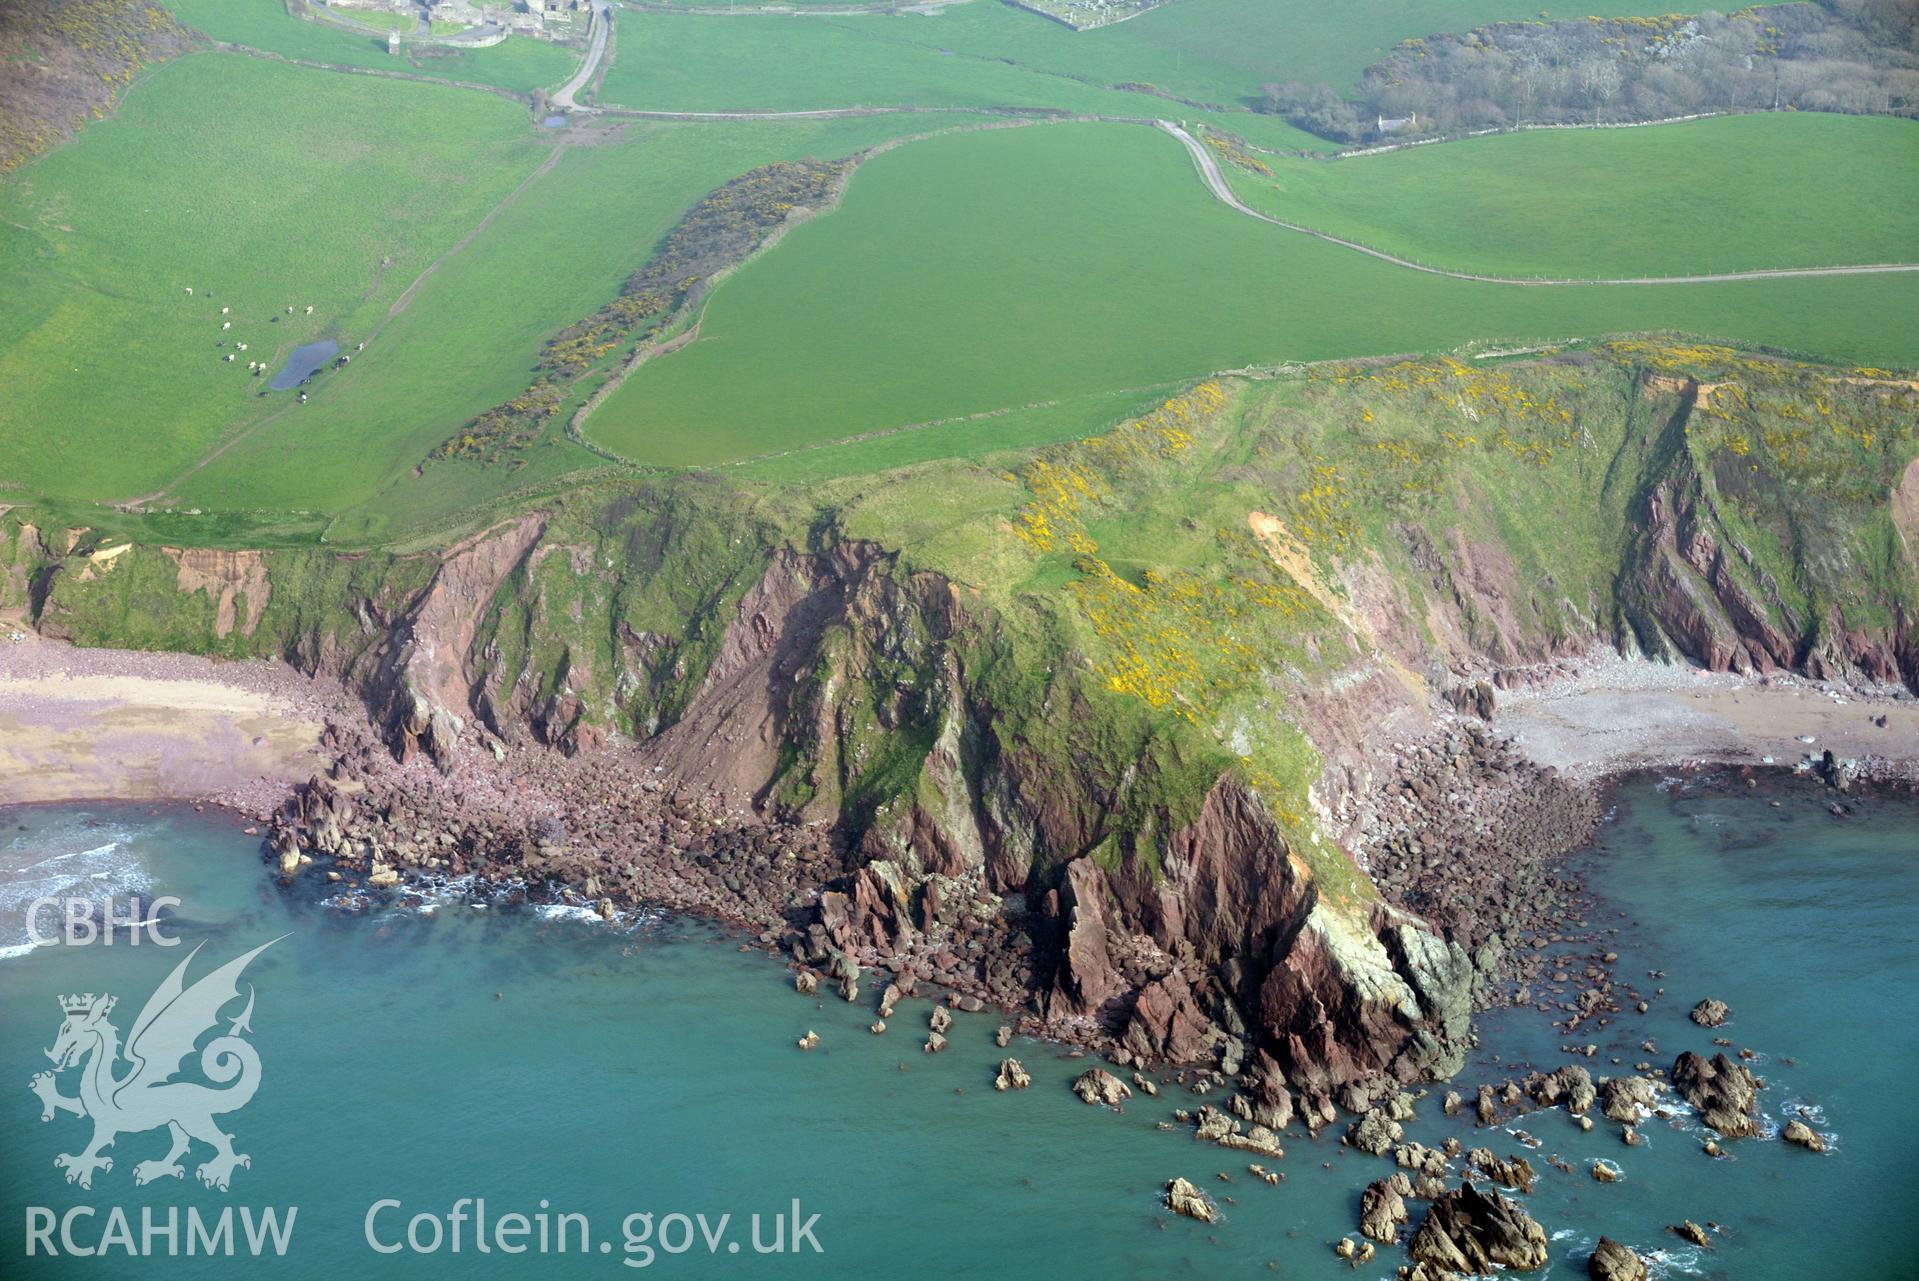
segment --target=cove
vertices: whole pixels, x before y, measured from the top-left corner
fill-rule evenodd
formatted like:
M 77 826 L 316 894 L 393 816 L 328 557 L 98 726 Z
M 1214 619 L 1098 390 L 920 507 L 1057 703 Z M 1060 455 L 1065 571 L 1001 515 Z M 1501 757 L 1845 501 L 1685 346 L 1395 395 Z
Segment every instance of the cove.
M 930 1004 L 909 999 L 876 1037 L 870 1003 L 796 995 L 785 970 L 726 930 L 675 917 L 595 924 L 582 911 L 460 904 L 348 913 L 273 882 L 254 839 L 190 809 L 95 805 L 0 811 L 0 868 L 20 870 L 52 857 L 181 904 L 166 927 L 185 947 L 46 947 L 0 961 L 0 1253 L 13 1277 L 111 1273 L 100 1261 L 25 1256 L 23 1207 L 195 1209 L 298 1206 L 298 1223 L 284 1258 L 148 1258 L 138 1266 L 158 1277 L 626 1276 L 628 1215 L 732 1217 L 715 1257 L 695 1229 L 683 1254 L 649 1236 L 652 1269 L 678 1275 L 1118 1277 L 1347 1276 L 1330 1243 L 1355 1231 L 1360 1189 L 1393 1168 L 1323 1135 L 1288 1130 L 1278 1188 L 1251 1179 L 1242 1156 L 1154 1125 L 1204 1101 L 1174 1084 L 1117 1112 L 1081 1105 L 1066 1084 L 1094 1061 L 1033 1040 L 994 1048 L 995 1015 L 957 1015 L 946 1054 L 921 1054 Z M 1864 801 L 1838 819 L 1823 788 L 1640 780 L 1623 785 L 1599 844 L 1581 857 L 1622 976 L 1664 969 L 1651 1012 L 1578 1034 L 1600 1045 L 1592 1072 L 1613 1074 L 1727 1037 L 1757 1051 L 1764 1112 L 1775 1124 L 1789 1105 L 1813 1107 L 1836 1150 L 1822 1157 L 1770 1141 L 1738 1141 L 1724 1161 L 1704 1157 L 1696 1121 L 1647 1122 L 1645 1147 L 1627 1148 L 1606 1122 L 1582 1134 L 1562 1109 L 1479 1131 L 1424 1099 L 1408 1137 L 1522 1152 L 1517 1128 L 1537 1137 L 1538 1189 L 1523 1201 L 1553 1239 L 1545 1278 L 1578 1279 L 1600 1233 L 1660 1255 L 1667 1275 L 1778 1281 L 1812 1275 L 1903 1276 L 1919 1200 L 1910 1154 L 1919 1140 L 1910 1066 L 1919 1006 L 1919 806 L 1906 799 Z M 59 1027 L 61 993 L 115 992 L 122 1032 L 156 984 L 197 943 L 194 976 L 284 933 L 247 971 L 262 1088 L 221 1124 L 251 1161 L 224 1195 L 187 1178 L 134 1186 L 131 1167 L 165 1152 L 164 1133 L 124 1133 L 90 1192 L 66 1184 L 51 1160 L 85 1142 L 86 1123 L 66 1114 L 44 1124 L 27 1085 Z M 416 1213 L 449 1227 L 461 1199 L 483 1199 L 489 1233 L 509 1214 L 580 1213 L 591 1227 L 586 1249 L 529 1258 L 473 1250 L 474 1206 L 463 1209 L 464 1251 L 378 1253 L 366 1240 L 368 1213 L 381 1245 L 398 1242 Z M 1545 1014 L 1511 1008 L 1480 1019 L 1481 1046 L 1453 1089 L 1569 1062 Z M 763 1239 L 797 1199 L 822 1250 L 762 1258 L 749 1237 L 757 1213 Z M 1219 1199 L 1224 1221 L 1205 1226 L 1167 1214 L 1158 1193 L 1177 1174 Z M 992 1070 L 1003 1053 L 1019 1057 L 1034 1077 L 1027 1092 L 995 1093 Z M 1715 1033 L 1693 1026 L 1684 1012 L 1705 995 L 1727 1000 L 1733 1019 Z M 1725 1225 L 1708 1252 L 1663 1232 L 1683 1217 Z M 1358 1276 L 1389 1278 L 1404 1252 L 1385 1248 Z M 1624 1181 L 1600 1186 L 1586 1171 L 1596 1156 L 1618 1163 Z M 811 1053 L 793 1045 L 810 1028 L 822 1041 Z

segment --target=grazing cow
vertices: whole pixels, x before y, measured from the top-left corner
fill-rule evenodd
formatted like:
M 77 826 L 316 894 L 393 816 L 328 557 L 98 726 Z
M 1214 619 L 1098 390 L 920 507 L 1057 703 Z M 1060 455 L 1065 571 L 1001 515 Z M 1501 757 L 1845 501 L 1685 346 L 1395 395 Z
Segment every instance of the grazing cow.
M 221 328 L 223 332 L 230 329 L 233 322 L 227 321 L 222 324 Z
M 230 308 L 226 306 L 222 306 L 220 314 L 225 315 L 229 314 Z
M 244 351 L 248 350 L 248 344 L 243 342 L 237 344 L 237 350 Z
M 299 403 L 305 404 L 309 398 L 305 392 L 301 392 L 298 397 Z
M 305 315 L 311 315 L 314 309 L 312 305 L 307 305 L 305 308 Z
M 188 296 L 192 296 L 194 292 L 193 287 L 184 287 L 184 291 Z
M 224 362 L 231 363 L 235 360 L 234 354 L 228 353 L 223 358 Z

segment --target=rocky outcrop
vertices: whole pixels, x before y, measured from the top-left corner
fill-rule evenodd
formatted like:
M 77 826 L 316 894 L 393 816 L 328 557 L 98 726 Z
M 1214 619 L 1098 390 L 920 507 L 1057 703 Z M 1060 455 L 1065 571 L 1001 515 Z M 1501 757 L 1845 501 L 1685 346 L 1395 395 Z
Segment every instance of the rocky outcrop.
M 1401 1230 L 1410 1218 L 1404 1194 L 1395 1184 L 1395 1180 L 1381 1180 L 1370 1183 L 1362 1193 L 1360 1201 L 1360 1231 L 1367 1237 L 1385 1244 L 1397 1244 Z M 1403 1176 L 1396 1177 L 1403 1182 Z
M 1369 1111 L 1348 1129 L 1345 1141 L 1359 1150 L 1374 1155 L 1384 1155 L 1403 1137 L 1403 1127 L 1382 1110 L 1374 1109 Z
M 1633 1250 L 1607 1237 L 1602 1236 L 1588 1261 L 1588 1274 L 1592 1281 L 1648 1281 L 1648 1268 L 1644 1259 Z
M 1220 1216 L 1217 1207 L 1193 1184 L 1181 1177 L 1176 1177 L 1166 1183 L 1165 1198 L 1168 1208 L 1175 1213 L 1206 1223 L 1216 1222 Z
M 1103 1069 L 1089 1069 L 1074 1080 L 1071 1087 L 1074 1093 L 1089 1105 L 1101 1105 L 1118 1108 L 1132 1097 L 1132 1089 L 1117 1077 Z
M 996 1091 L 1024 1090 L 1031 1085 L 1031 1077 L 1018 1059 L 1008 1058 L 1001 1061 L 996 1074 L 994 1084 Z
M 1715 999 L 1709 998 L 1699 1002 L 1688 1014 L 1691 1021 L 1703 1027 L 1716 1028 L 1724 1024 L 1730 1015 L 1730 1009 L 1726 1003 Z
M 1517 1155 L 1502 1161 L 1491 1149 L 1477 1148 L 1468 1153 L 1468 1164 L 1489 1182 L 1525 1193 L 1531 1193 L 1536 1177 L 1536 1171 L 1525 1157 Z
M 1780 1136 L 1785 1142 L 1803 1147 L 1812 1152 L 1825 1152 L 1828 1146 L 1825 1138 L 1803 1121 L 1795 1119 L 1788 1122 L 1783 1128 Z
M 1436 1199 L 1409 1244 L 1411 1259 L 1438 1273 L 1488 1274 L 1497 1267 L 1520 1271 L 1533 1271 L 1545 1265 L 1548 1257 L 1546 1232 L 1518 1203 L 1496 1193 L 1482 1193 L 1470 1182 Z
M 1674 1089 L 1699 1112 L 1703 1122 L 1728 1139 L 1758 1135 L 1758 1091 L 1764 1084 L 1741 1064 L 1720 1053 L 1708 1060 L 1696 1053 L 1686 1051 L 1675 1060 L 1670 1075 Z
M 1656 1103 L 1656 1085 L 1650 1078 L 1637 1076 L 1607 1078 L 1601 1085 L 1600 1096 L 1603 1113 L 1609 1119 L 1632 1125 L 1651 1113 Z

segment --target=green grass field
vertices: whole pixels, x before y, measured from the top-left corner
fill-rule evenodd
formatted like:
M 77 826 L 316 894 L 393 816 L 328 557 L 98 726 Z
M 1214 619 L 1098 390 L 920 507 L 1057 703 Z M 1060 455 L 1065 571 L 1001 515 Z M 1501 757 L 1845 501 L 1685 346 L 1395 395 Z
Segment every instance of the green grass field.
M 409 73 L 494 86 L 520 92 L 562 83 L 579 63 L 575 51 L 532 38 L 513 37 L 496 46 L 467 51 L 420 46 L 409 49 L 410 58 L 397 58 L 387 52 L 385 36 L 359 36 L 289 15 L 282 0 L 167 0 L 182 23 L 220 41 L 242 45 L 291 58 Z
M 1228 174 L 1241 198 L 1264 212 L 1432 265 L 1495 274 L 1547 276 L 1694 274 L 1768 268 L 1919 261 L 1919 121 L 1800 113 L 1733 117 L 1627 130 L 1542 131 L 1483 138 L 1331 162 L 1273 159 L 1271 179 L 1234 169 Z
M 709 110 L 740 106 L 757 96 L 789 108 L 851 105 L 855 101 L 905 102 L 901 92 L 986 94 L 1035 80 L 1069 80 L 1092 86 L 1146 84 L 1200 102 L 1239 109 L 1254 103 L 1264 83 L 1289 80 L 1326 81 L 1343 90 L 1401 38 L 1538 15 L 1538 6 L 1518 0 L 1364 0 L 1333 6 L 1302 0 L 1180 0 L 1121 23 L 1078 33 L 1045 18 L 989 0 L 970 0 L 933 14 L 731 17 L 622 12 L 616 26 L 627 47 L 606 78 L 605 101 L 652 109 Z M 1163 102 L 1156 115 L 1179 109 Z M 970 105 L 992 100 L 968 95 Z
M 1144 127 L 1070 124 L 950 136 L 890 152 L 856 174 L 840 212 L 801 228 L 714 293 L 697 343 L 640 369 L 586 425 L 589 436 L 637 461 L 678 466 L 718 463 L 977 413 L 1074 400 L 1252 363 L 1450 348 L 1473 338 L 1527 340 L 1670 327 L 1893 366 L 1919 362 L 1919 279 L 1908 276 L 1600 289 L 1477 285 L 1413 272 L 1247 218 L 1210 199 L 1177 142 Z M 1068 414 L 1054 424 L 1067 436 L 1101 425 Z
M 1116 90 L 1093 78 L 1030 69 L 993 56 L 957 52 L 925 39 L 934 19 L 911 13 L 837 17 L 680 15 L 630 11 L 618 18 L 616 52 L 599 101 L 642 110 L 783 112 L 873 106 L 1046 108 L 1097 115 L 1144 119 L 1167 115 L 1205 119 L 1270 149 L 1323 150 L 1332 145 L 1276 118 L 1247 112 L 1206 112 L 1145 92 Z
M 523 108 L 503 99 L 403 81 L 341 76 L 231 54 L 207 53 L 168 63 L 128 94 L 117 115 L 19 173 L 0 196 L 0 441 L 0 477 L 49 493 L 114 499 L 151 491 L 224 434 L 279 405 L 244 368 L 250 358 L 276 364 L 298 343 L 326 335 L 350 344 L 370 333 L 405 287 L 536 167 L 552 145 L 531 127 Z M 241 340 L 250 347 L 231 365 L 221 360 Z
M 396 529 L 456 517 L 476 504 L 602 460 L 558 437 L 529 451 L 524 469 L 444 461 L 413 472 L 431 449 L 473 415 L 523 390 L 542 340 L 610 298 L 690 205 L 737 174 L 774 159 L 844 155 L 884 139 L 950 123 L 948 118 L 893 116 L 833 121 L 630 125 L 617 143 L 569 148 L 557 165 L 423 286 L 411 305 L 351 367 L 316 386 L 309 403 L 258 430 L 172 491 L 178 504 L 211 510 L 317 508 L 342 516 L 330 535 L 337 541 L 391 537 Z

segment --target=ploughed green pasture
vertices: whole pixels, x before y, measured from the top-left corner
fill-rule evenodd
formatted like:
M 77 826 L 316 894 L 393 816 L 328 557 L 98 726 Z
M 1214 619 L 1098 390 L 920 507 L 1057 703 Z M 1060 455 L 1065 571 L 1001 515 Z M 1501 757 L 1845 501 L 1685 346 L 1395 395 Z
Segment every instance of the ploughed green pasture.
M 406 56 L 397 57 L 387 51 L 385 36 L 361 35 L 289 15 L 283 0 L 165 0 L 182 23 L 214 39 L 296 59 L 401 72 L 494 86 L 519 92 L 562 84 L 578 65 L 578 52 L 552 42 L 513 36 L 497 46 L 461 50 L 425 45 L 409 46 Z
M 1431 265 L 1490 274 L 1567 277 L 1697 274 L 1776 268 L 1919 261 L 1919 122 L 1887 117 L 1770 113 L 1628 129 L 1532 131 L 1327 161 L 1272 158 L 1270 178 L 1238 168 L 1225 170 L 1240 197 L 1263 212 Z
M 1471 340 L 1539 340 L 1668 327 L 1894 367 L 1919 362 L 1919 277 L 1908 275 L 1689 285 L 1542 288 L 1469 283 L 1420 273 L 1253 220 L 1211 199 L 1178 143 L 1151 128 L 1106 124 L 1058 124 L 936 138 L 877 157 L 854 176 L 839 212 L 801 227 L 714 292 L 697 342 L 641 368 L 586 423 L 587 436 L 637 462 L 694 467 L 760 457 L 879 432 L 937 432 L 972 414 L 1048 405 L 1249 364 L 1451 348 Z M 1068 416 L 1055 422 L 1063 436 L 1100 427 Z

